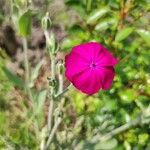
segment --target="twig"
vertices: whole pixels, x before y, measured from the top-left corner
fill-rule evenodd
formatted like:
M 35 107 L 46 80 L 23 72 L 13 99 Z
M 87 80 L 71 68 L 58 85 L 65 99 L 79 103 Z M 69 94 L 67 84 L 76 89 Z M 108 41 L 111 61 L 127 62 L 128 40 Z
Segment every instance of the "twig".
M 46 149 L 48 149 L 49 145 L 50 145 L 55 134 L 62 120 L 63 119 L 59 117 L 57 120 L 57 121 L 54 126 L 48 138 L 46 145 Z
M 91 141 L 93 143 L 95 143 L 99 141 L 102 142 L 109 140 L 116 135 L 120 134 L 120 133 L 125 131 L 131 128 L 139 125 L 143 125 L 148 124 L 150 123 L 150 119 L 140 119 L 138 116 L 137 119 L 136 119 L 125 124 L 117 128 L 102 136 L 100 135 L 99 134 L 94 137 Z
M 52 123 L 53 109 L 54 105 L 54 101 L 51 95 L 50 105 L 49 103 L 48 117 L 48 134 L 51 130 Z
M 61 96 L 67 92 L 72 86 L 72 84 L 71 84 L 67 87 L 61 92 L 56 95 L 55 94 L 55 98 L 57 98 Z

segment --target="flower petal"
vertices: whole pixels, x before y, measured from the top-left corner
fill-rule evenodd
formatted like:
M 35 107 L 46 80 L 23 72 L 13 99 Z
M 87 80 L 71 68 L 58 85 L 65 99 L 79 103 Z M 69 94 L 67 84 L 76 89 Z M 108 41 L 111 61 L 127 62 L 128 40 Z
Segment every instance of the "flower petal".
M 96 70 L 86 70 L 75 76 L 74 77 L 72 82 L 75 87 L 85 93 L 91 95 L 96 93 L 100 90 L 101 86 L 101 83 L 99 79 L 98 74 L 94 71 Z
M 98 58 L 98 62 L 100 66 L 115 66 L 118 62 L 116 58 L 104 47 L 103 48 L 103 49 Z
M 100 53 L 102 51 L 102 47 L 99 43 L 95 42 L 90 42 L 88 43 L 80 44 L 80 45 L 73 47 L 72 51 L 79 54 L 80 55 L 81 55 L 90 61 L 96 59 L 96 58 L 99 52 Z
M 67 78 L 71 81 L 72 81 L 73 76 L 87 69 L 88 65 L 87 65 L 88 63 L 76 53 L 72 53 L 74 52 L 71 53 L 67 55 L 66 54 L 65 61 L 65 67 L 66 69 L 65 74 Z
M 97 74 L 99 74 L 99 77 L 101 81 L 102 87 L 102 89 L 106 90 L 110 88 L 111 86 L 115 75 L 114 68 L 110 66 L 111 67 L 100 67 L 98 71 L 97 70 Z

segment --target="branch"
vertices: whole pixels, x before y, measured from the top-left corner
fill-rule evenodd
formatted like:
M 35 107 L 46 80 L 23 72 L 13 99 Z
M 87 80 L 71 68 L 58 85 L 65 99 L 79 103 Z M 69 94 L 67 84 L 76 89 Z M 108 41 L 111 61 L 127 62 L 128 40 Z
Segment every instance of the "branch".
M 95 143 L 99 141 L 102 142 L 109 140 L 116 135 L 117 135 L 133 127 L 135 127 L 139 125 L 143 125 L 148 124 L 150 123 L 150 118 L 148 119 L 141 119 L 141 117 L 136 117 L 138 118 L 125 124 L 117 128 L 102 136 L 100 135 L 99 134 L 94 137 L 91 141 L 93 143 Z
M 69 86 L 67 87 L 61 92 L 56 95 L 55 94 L 55 98 L 61 97 L 63 95 L 72 87 L 72 84 L 69 84 L 71 85 L 67 85 Z
M 62 118 L 58 118 L 58 119 L 53 128 L 48 138 L 46 145 L 46 149 L 48 149 L 49 145 L 50 145 L 55 134 L 62 120 Z

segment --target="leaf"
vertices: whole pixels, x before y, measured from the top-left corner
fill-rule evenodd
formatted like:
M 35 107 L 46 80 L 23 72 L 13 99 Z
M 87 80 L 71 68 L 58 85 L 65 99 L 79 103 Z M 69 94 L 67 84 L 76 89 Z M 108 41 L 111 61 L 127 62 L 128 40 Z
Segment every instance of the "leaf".
M 111 139 L 111 140 L 103 142 L 98 143 L 95 145 L 95 149 L 93 150 L 110 150 L 116 147 L 118 143 L 116 139 Z
M 128 27 L 126 28 L 125 28 L 117 33 L 116 38 L 115 36 L 115 41 L 120 42 L 125 39 L 133 32 L 133 28 L 129 27 Z
M 135 100 L 136 94 L 135 90 L 133 89 L 125 89 L 119 92 L 119 96 L 120 96 L 122 101 L 125 103 L 130 103 Z
M 150 32 L 143 29 L 139 29 L 138 31 L 137 29 L 137 32 L 150 47 Z
M 21 79 L 16 75 L 11 72 L 11 71 L 6 68 L 3 68 L 3 70 L 7 77 L 13 84 L 22 89 L 26 88 L 25 87 L 25 84 L 22 79 Z
M 39 73 L 40 70 L 44 62 L 42 61 L 40 61 L 35 67 L 32 72 L 31 78 L 31 82 L 32 82 L 38 77 Z
M 99 19 L 105 15 L 109 10 L 107 8 L 103 8 L 103 9 L 98 10 L 91 14 L 87 20 L 87 24 L 93 24 Z
M 37 113 L 41 113 L 40 112 L 42 109 L 46 99 L 47 94 L 47 90 L 43 90 L 39 92 L 37 96 L 37 100 L 36 98 L 37 102 Z
M 116 19 L 108 19 L 106 20 L 101 22 L 95 26 L 95 30 L 99 31 L 103 31 L 107 29 L 113 25 L 115 22 L 116 24 Z
M 19 31 L 20 35 L 24 36 L 25 37 L 26 37 L 31 34 L 32 19 L 31 16 L 31 10 L 29 10 L 25 12 L 19 19 Z

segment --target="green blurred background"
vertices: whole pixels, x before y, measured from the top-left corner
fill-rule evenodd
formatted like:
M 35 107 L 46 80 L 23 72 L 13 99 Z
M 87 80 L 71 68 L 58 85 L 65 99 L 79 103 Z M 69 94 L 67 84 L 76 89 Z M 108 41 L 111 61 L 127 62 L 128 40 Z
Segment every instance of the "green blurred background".
M 47 11 L 52 21 L 52 25 L 50 29 L 54 33 L 56 38 L 60 45 L 60 50 L 58 54 L 58 59 L 63 59 L 65 54 L 70 51 L 72 47 L 78 44 L 89 41 L 97 41 L 105 46 L 119 59 L 119 63 L 116 67 L 116 77 L 110 90 L 106 91 L 101 91 L 97 94 L 93 96 L 87 96 L 73 88 L 65 97 L 66 101 L 64 108 L 64 120 L 55 138 L 52 149 L 72 150 L 75 146 L 77 150 L 103 150 L 107 149 L 114 150 L 150 150 L 150 124 L 143 125 L 140 121 L 143 116 L 148 118 L 150 115 L 150 0 L 27 0 L 0 0 L 0 149 L 17 150 L 39 149 L 39 142 L 42 135 L 37 134 L 32 118 L 31 103 L 28 99 L 24 87 L 24 66 L 23 62 L 24 58 L 22 48 L 22 43 L 19 32 L 18 25 L 18 19 L 25 10 L 30 9 L 31 13 L 28 19 L 31 21 L 31 33 L 28 37 L 29 56 L 30 66 L 32 74 L 32 78 L 31 87 L 36 101 L 37 111 L 36 119 L 40 130 L 46 124 L 47 108 L 48 104 L 47 95 L 47 78 L 50 72 L 50 61 L 45 49 L 45 39 L 43 31 L 41 27 L 41 20 Z M 97 133 L 103 135 L 124 124 L 128 123 L 139 118 L 139 123 L 136 127 L 132 127 L 123 132 L 120 132 L 111 139 L 102 143 L 97 142 L 93 144 L 90 142 Z

